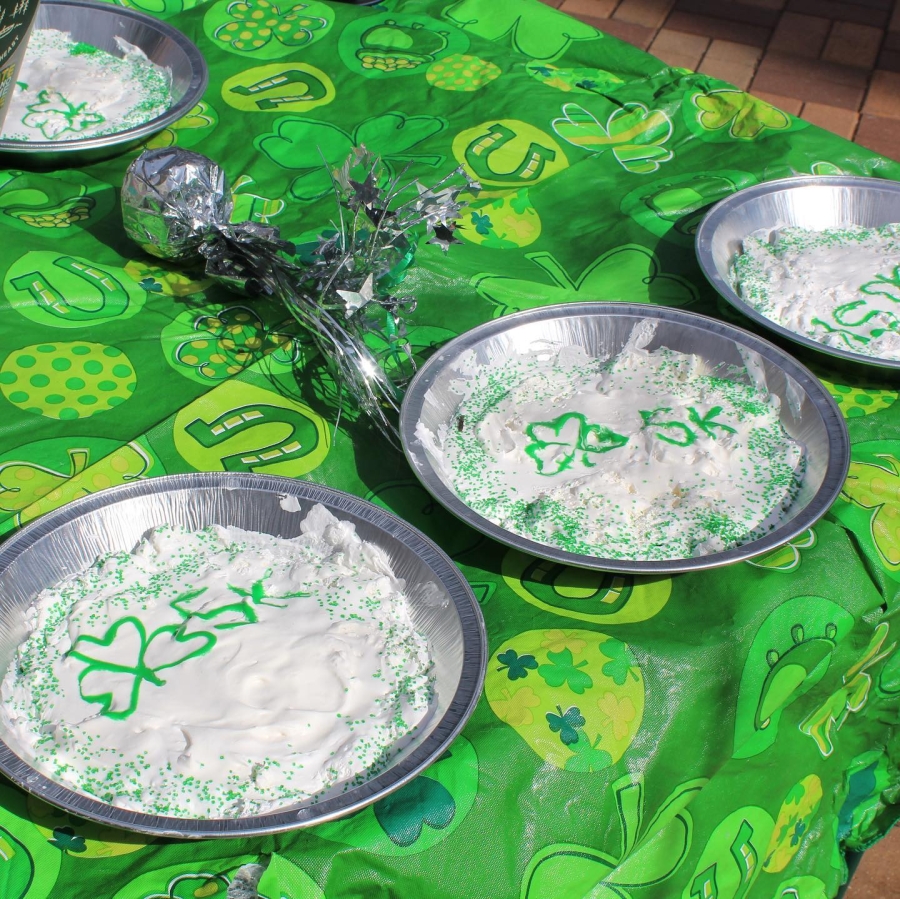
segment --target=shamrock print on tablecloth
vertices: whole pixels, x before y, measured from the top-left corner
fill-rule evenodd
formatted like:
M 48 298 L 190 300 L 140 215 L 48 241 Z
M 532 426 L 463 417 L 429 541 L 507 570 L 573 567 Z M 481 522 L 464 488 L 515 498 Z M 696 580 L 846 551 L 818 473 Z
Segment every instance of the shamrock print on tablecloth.
M 603 672 L 608 676 L 618 685 L 624 684 L 628 678 L 638 681 L 640 677 L 636 659 L 631 651 L 622 641 L 610 639 L 600 645 L 600 651 L 610 659 L 603 667 Z
M 541 269 L 545 280 L 528 280 L 487 273 L 474 276 L 472 282 L 478 294 L 496 306 L 494 314 L 498 317 L 509 313 L 556 303 L 582 301 L 613 301 L 648 302 L 671 306 L 684 306 L 693 302 L 698 294 L 694 285 L 680 276 L 662 272 L 657 257 L 647 248 L 637 245 L 622 245 L 604 253 L 584 268 L 580 275 L 573 276 L 553 254 L 543 251 L 527 254 L 526 258 Z
M 401 847 L 410 847 L 420 838 L 426 825 L 439 831 L 448 827 L 456 814 L 456 806 L 452 795 L 442 783 L 425 775 L 420 775 L 387 797 L 374 805 L 374 813 L 377 821 L 392 842 Z
M 579 695 L 584 693 L 587 688 L 593 687 L 593 681 L 589 674 L 581 670 L 588 664 L 587 659 L 575 663 L 571 649 L 566 648 L 559 652 L 547 651 L 548 664 L 539 666 L 538 673 L 550 687 L 559 687 L 566 683 L 571 691 Z
M 84 837 L 76 834 L 73 828 L 69 826 L 58 828 L 54 828 L 51 839 L 49 840 L 50 844 L 64 852 L 77 853 L 83 853 L 87 850 Z
M 549 712 L 545 715 L 552 733 L 558 733 L 561 742 L 567 746 L 578 742 L 579 738 L 578 730 L 587 722 L 576 706 L 571 706 L 564 711 L 558 704 L 555 713 Z
M 462 823 L 471 810 L 479 788 L 479 763 L 474 747 L 465 737 L 458 736 L 444 753 L 422 774 L 388 796 L 352 815 L 316 826 L 310 833 L 339 844 L 349 845 L 378 856 L 400 857 L 422 853 L 448 838 Z M 275 899 L 275 894 L 265 894 Z
M 523 187 L 514 190 L 480 191 L 476 195 L 465 192 L 459 198 L 464 205 L 456 224 L 456 235 L 472 243 L 498 249 L 511 249 L 525 247 L 537 240 L 542 230 L 541 218 L 530 201 L 528 189 Z
M 414 147 L 443 130 L 445 123 L 442 119 L 427 115 L 409 116 L 399 112 L 392 112 L 370 118 L 358 125 L 352 135 L 337 126 L 296 116 L 286 116 L 275 121 L 274 132 L 260 136 L 255 142 L 256 147 L 277 165 L 300 173 L 291 184 L 290 191 L 296 200 L 310 201 L 326 195 L 332 190 L 330 168 L 343 162 L 355 147 L 364 145 L 374 154 L 380 156 L 388 171 L 392 172 L 392 162 L 401 164 L 416 162 L 423 165 L 438 165 L 444 156 L 412 153 Z
M 101 704 L 101 714 L 116 720 L 128 718 L 137 708 L 141 686 L 145 681 L 154 686 L 164 686 L 165 680 L 159 673 L 209 652 L 217 641 L 215 635 L 205 632 L 184 633 L 180 626 L 163 626 L 148 634 L 142 622 L 137 618 L 129 616 L 117 620 L 109 627 L 103 637 L 80 636 L 67 656 L 85 664 L 78 677 L 81 696 L 87 702 Z
M 501 689 L 499 697 L 492 703 L 494 710 L 501 719 L 514 727 L 521 725 L 530 725 L 534 720 L 534 716 L 531 710 L 540 705 L 540 699 L 530 687 L 524 686 L 511 693 L 511 688 Z
M 519 735 L 532 750 L 548 763 L 567 771 L 589 774 L 604 770 L 622 758 L 640 728 L 644 707 L 644 683 L 640 668 L 627 645 L 596 631 L 551 629 L 524 632 L 508 640 L 498 648 L 495 658 L 505 664 L 488 666 L 484 693 L 493 712 Z
M 529 423 L 524 430 L 530 441 L 524 451 L 533 459 L 537 466 L 538 473 L 548 476 L 559 474 L 577 464 L 586 468 L 595 467 L 594 456 L 620 448 L 628 442 L 628 438 L 615 432 L 603 425 L 588 423 L 582 413 L 569 412 L 552 421 Z
M 525 5 L 519 0 L 493 0 L 488 5 L 480 0 L 459 0 L 445 11 L 444 15 L 465 30 L 492 41 L 511 40 L 515 49 L 526 56 L 543 60 L 554 59 L 562 53 L 571 41 L 589 40 L 603 37 L 596 29 L 585 23 L 536 4 Z
M 605 828 L 601 837 L 603 848 L 571 843 L 547 844 L 533 855 L 523 875 L 519 897 L 526 899 L 632 899 L 643 894 L 673 899 L 680 894 L 674 885 L 658 886 L 677 871 L 689 855 L 694 829 L 692 800 L 705 784 L 705 780 L 689 780 L 677 786 L 652 813 L 645 811 L 645 793 L 643 781 L 626 775 L 603 789 L 611 791 L 610 804 L 619 813 L 620 835 L 615 837 L 615 828 Z M 726 899 L 726 893 L 696 892 L 683 899 Z M 656 892 L 648 893 L 644 887 L 656 888 Z
M 497 655 L 497 659 L 501 664 L 497 671 L 506 671 L 509 680 L 513 680 L 524 678 L 528 675 L 528 670 L 532 670 L 538 668 L 537 663 L 533 655 L 527 654 L 520 656 L 516 653 L 514 649 L 510 649 L 505 652 Z
M 749 141 L 767 137 L 774 133 L 806 127 L 807 123 L 797 120 L 761 99 L 731 87 L 693 93 L 682 107 L 689 126 L 701 137 L 717 140 L 736 140 Z
M 329 8 L 316 0 L 301 2 L 274 3 L 266 0 L 227 0 L 216 4 L 208 10 L 204 23 L 207 33 L 216 45 L 237 53 L 252 54 L 261 58 L 276 58 L 311 44 L 330 30 L 331 20 Z
M 651 110 L 639 102 L 626 102 L 611 111 L 604 126 L 586 109 L 576 103 L 567 103 L 562 108 L 563 116 L 552 121 L 553 129 L 562 139 L 589 152 L 596 154 L 611 148 L 614 156 L 621 166 L 633 174 L 648 174 L 657 171 L 661 164 L 673 159 L 673 152 L 663 146 L 673 134 L 672 122 L 664 111 L 659 109 Z

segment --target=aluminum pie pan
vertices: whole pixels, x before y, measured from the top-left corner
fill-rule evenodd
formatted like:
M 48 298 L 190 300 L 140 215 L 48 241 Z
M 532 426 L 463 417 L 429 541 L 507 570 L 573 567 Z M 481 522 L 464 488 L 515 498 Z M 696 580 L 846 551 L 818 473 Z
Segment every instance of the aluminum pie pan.
M 813 374 L 783 350 L 747 331 L 702 315 L 646 304 L 615 302 L 587 302 L 556 305 L 515 313 L 474 328 L 451 341 L 429 359 L 408 388 L 401 411 L 400 434 L 405 456 L 424 487 L 450 512 L 470 526 L 501 543 L 528 554 L 575 567 L 649 575 L 709 569 L 745 560 L 777 548 L 813 525 L 835 501 L 846 478 L 850 459 L 850 444 L 846 424 L 830 394 Z M 620 352 L 637 322 L 648 319 L 657 322 L 656 334 L 647 349 L 665 346 L 677 351 L 696 354 L 713 365 L 742 367 L 747 353 L 762 366 L 769 390 L 781 399 L 781 419 L 786 431 L 806 447 L 807 467 L 801 487 L 782 524 L 763 537 L 725 551 L 685 559 L 629 560 L 577 554 L 518 535 L 478 514 L 458 496 L 416 431 L 420 423 L 435 434 L 454 425 L 460 395 L 450 390 L 461 357 L 474 351 L 476 365 L 492 365 L 531 346 L 581 346 L 594 358 Z
M 754 231 L 794 225 L 817 230 L 854 224 L 864 227 L 876 227 L 900 221 L 900 182 L 857 176 L 796 176 L 767 182 L 743 189 L 720 201 L 705 215 L 695 235 L 695 252 L 703 273 L 722 298 L 746 317 L 779 337 L 825 357 L 877 370 L 875 374 L 900 374 L 900 361 L 862 354 L 826 345 L 803 334 L 786 328 L 763 315 L 737 293 L 729 270 L 736 256 L 740 253 L 742 240 Z
M 153 16 L 108 2 L 94 2 L 90 0 L 41 0 L 32 28 L 51 28 L 70 33 L 74 41 L 82 41 L 119 57 L 123 55 L 113 39 L 120 37 L 141 49 L 153 63 L 172 70 L 173 103 L 163 114 L 143 124 L 112 134 L 65 141 L 23 141 L 0 139 L 0 157 L 5 162 L 23 166 L 69 166 L 89 163 L 125 152 L 183 117 L 200 101 L 208 82 L 208 69 L 201 52 L 182 32 Z
M 101 552 L 132 549 L 148 529 L 165 523 L 182 524 L 193 529 L 212 524 L 230 525 L 287 537 L 298 535 L 300 522 L 313 505 L 320 502 L 339 519 L 354 522 L 360 536 L 384 549 L 396 575 L 405 579 L 415 627 L 428 638 L 434 660 L 436 708 L 431 720 L 378 776 L 336 797 L 307 802 L 252 817 L 212 819 L 167 817 L 125 810 L 76 791 L 33 768 L 0 714 L 0 772 L 25 790 L 70 813 L 101 824 L 157 836 L 199 838 L 247 836 L 275 833 L 322 823 L 354 813 L 403 785 L 439 758 L 466 723 L 481 693 L 487 657 L 487 640 L 483 618 L 471 588 L 447 555 L 423 534 L 398 517 L 351 494 L 292 478 L 249 474 L 199 473 L 164 476 L 111 488 L 67 504 L 31 523 L 0 546 L 0 666 L 5 673 L 17 647 L 27 635 L 24 611 L 42 589 L 90 565 Z

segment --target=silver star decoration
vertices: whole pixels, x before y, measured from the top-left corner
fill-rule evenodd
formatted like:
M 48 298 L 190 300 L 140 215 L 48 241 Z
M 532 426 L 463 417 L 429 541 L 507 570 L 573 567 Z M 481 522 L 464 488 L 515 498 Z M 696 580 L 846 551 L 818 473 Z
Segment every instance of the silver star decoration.
M 373 301 L 374 297 L 373 280 L 373 275 L 370 273 L 361 287 L 359 291 L 337 290 L 337 294 L 344 300 L 346 308 L 347 314 L 353 316 L 357 311 Z

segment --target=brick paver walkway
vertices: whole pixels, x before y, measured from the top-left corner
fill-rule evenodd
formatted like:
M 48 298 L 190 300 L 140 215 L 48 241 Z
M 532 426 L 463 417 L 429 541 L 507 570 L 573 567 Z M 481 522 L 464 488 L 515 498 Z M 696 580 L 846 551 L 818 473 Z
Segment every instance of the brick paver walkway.
M 625 0 L 542 0 L 650 52 L 670 64 L 703 72 L 730 82 L 769 101 L 780 108 L 892 158 L 900 160 L 900 0 Z

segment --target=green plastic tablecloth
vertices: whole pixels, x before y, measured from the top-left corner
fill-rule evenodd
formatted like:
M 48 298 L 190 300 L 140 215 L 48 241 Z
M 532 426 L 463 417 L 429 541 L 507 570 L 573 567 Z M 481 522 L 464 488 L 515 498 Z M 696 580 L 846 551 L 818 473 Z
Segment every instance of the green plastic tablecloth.
M 0 173 L 0 530 L 8 532 L 70 499 L 125 481 L 193 470 L 255 471 L 304 478 L 358 494 L 403 516 L 438 541 L 465 573 L 484 608 L 490 653 L 484 694 L 463 734 L 427 772 L 384 800 L 345 820 L 276 837 L 192 843 L 149 839 L 81 822 L 0 782 L 0 895 L 6 899 L 222 899 L 242 864 L 267 864 L 258 892 L 266 899 L 429 896 L 438 899 L 745 899 L 820 899 L 834 896 L 847 875 L 842 851 L 867 847 L 898 818 L 900 643 L 900 403 L 892 385 L 817 367 L 848 421 L 853 459 L 843 494 L 823 520 L 776 552 L 719 570 L 652 579 L 574 570 L 508 550 L 460 524 L 429 499 L 400 455 L 348 414 L 335 431 L 334 391 L 278 304 L 248 301 L 144 256 L 123 234 L 116 192 L 133 153 L 79 170 Z M 191 113 L 150 142 L 195 148 L 224 165 L 236 189 L 235 218 L 269 222 L 302 245 L 328 226 L 335 210 L 321 159 L 337 164 L 359 143 L 428 184 L 464 164 L 486 188 L 466 213 L 449 254 L 425 244 L 405 285 L 419 298 L 410 337 L 420 357 L 474 325 L 515 310 L 574 300 L 648 301 L 732 319 L 703 280 L 692 251 L 693 230 L 708 204 L 750 184 L 797 173 L 847 173 L 899 179 L 900 167 L 707 76 L 676 69 L 533 0 L 391 0 L 378 6 L 248 0 L 131 0 L 177 25 L 203 49 L 211 86 Z

